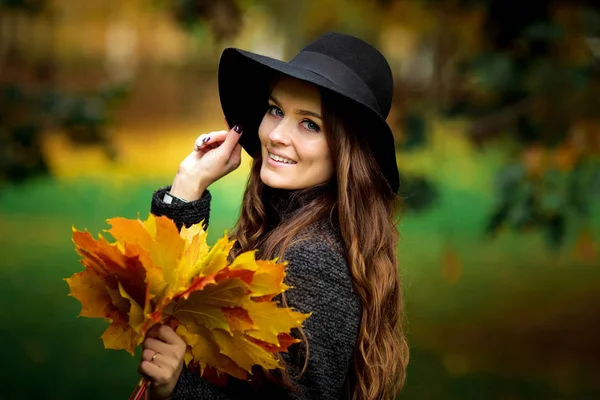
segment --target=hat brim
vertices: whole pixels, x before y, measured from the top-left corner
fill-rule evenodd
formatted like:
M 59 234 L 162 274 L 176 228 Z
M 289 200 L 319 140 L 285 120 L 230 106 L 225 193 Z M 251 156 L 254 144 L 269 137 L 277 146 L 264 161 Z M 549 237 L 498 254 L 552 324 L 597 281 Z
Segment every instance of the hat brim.
M 255 157 L 260 154 L 261 149 L 258 134 L 258 128 L 268 108 L 268 100 L 270 93 L 270 84 L 275 76 L 283 74 L 319 86 L 347 99 L 364 110 L 364 126 L 372 127 L 375 132 L 384 131 L 383 135 L 372 135 L 366 134 L 367 139 L 381 170 L 394 193 L 398 193 L 399 183 L 399 176 L 396 161 L 396 155 L 393 135 L 389 126 L 386 122 L 377 112 L 367 105 L 355 99 L 353 95 L 326 78 L 311 71 L 283 61 L 238 49 L 229 48 L 223 51 L 219 65 L 218 80 L 219 93 L 222 109 L 226 120 L 229 126 L 242 125 L 244 129 L 244 133 L 240 139 L 240 144 L 251 157 Z

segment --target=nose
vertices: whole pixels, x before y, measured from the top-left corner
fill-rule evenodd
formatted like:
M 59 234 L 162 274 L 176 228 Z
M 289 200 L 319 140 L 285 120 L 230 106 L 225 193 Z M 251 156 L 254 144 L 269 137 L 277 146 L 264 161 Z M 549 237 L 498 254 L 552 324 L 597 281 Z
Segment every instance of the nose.
M 268 136 L 270 141 L 275 144 L 279 144 L 286 145 L 290 143 L 289 126 L 289 121 L 284 117 L 271 131 Z

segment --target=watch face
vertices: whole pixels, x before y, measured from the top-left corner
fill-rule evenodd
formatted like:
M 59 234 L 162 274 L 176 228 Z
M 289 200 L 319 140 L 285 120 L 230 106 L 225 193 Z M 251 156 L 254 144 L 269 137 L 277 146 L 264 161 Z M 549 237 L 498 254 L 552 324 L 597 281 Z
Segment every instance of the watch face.
M 177 203 L 178 202 L 185 203 L 189 203 L 189 201 L 184 199 L 179 198 L 170 194 L 171 193 L 166 192 L 163 198 L 163 202 L 167 204 Z
M 163 197 L 163 202 L 167 204 L 171 204 L 173 199 L 173 198 L 169 193 L 165 193 L 165 195 Z

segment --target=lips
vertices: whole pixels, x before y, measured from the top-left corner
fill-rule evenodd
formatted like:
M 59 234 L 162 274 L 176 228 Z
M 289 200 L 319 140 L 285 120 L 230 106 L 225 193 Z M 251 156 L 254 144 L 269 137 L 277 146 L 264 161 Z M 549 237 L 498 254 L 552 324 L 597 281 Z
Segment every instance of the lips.
M 273 153 L 272 152 L 268 152 L 268 157 L 274 161 L 286 164 L 290 164 L 291 165 L 296 164 L 296 161 L 290 159 Z

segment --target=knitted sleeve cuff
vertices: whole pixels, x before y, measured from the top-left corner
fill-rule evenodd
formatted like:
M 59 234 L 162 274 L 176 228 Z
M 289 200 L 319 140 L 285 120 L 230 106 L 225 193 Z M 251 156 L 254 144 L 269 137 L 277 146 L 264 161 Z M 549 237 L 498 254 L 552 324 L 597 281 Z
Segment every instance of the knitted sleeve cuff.
M 167 195 L 172 186 L 166 186 L 159 189 L 153 193 L 151 208 L 151 213 L 157 216 L 166 216 L 174 221 L 179 229 L 183 226 L 189 227 L 202 221 L 205 229 L 208 227 L 210 212 L 210 204 L 212 196 L 208 190 L 204 191 L 203 196 L 199 199 L 194 201 L 186 202 L 171 195 Z
M 198 374 L 189 371 L 185 365 L 184 366 L 178 381 L 170 399 L 173 400 L 203 399 L 220 400 L 232 400 L 225 393 L 211 383 L 199 377 Z

